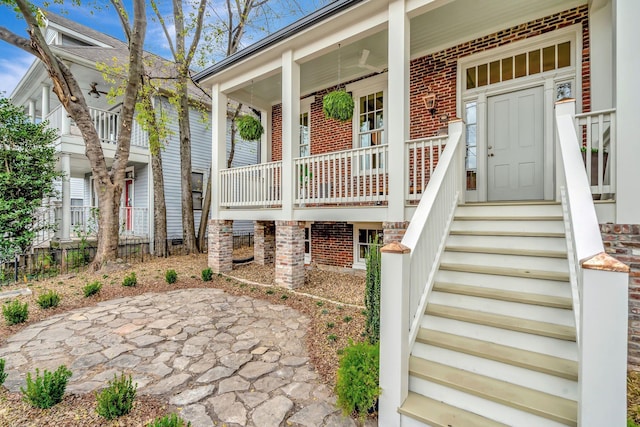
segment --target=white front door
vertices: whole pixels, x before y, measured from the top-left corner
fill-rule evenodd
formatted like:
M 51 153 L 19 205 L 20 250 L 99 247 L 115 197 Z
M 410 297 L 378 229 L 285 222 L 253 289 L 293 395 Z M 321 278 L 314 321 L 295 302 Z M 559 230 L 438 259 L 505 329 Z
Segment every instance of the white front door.
M 540 200 L 544 198 L 543 137 L 544 126 L 543 115 L 543 86 L 488 97 L 487 162 L 488 201 L 509 200 Z

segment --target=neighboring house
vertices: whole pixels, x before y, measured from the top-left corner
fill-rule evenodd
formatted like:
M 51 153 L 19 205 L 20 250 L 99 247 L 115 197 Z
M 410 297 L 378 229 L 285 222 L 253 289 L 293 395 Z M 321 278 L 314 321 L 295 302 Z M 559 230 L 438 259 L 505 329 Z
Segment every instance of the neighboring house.
M 97 225 L 95 216 L 97 203 L 90 163 L 86 157 L 84 141 L 79 131 L 53 93 L 50 80 L 42 63 L 36 59 L 11 95 L 12 102 L 17 105 L 24 105 L 33 120 L 48 120 L 51 126 L 58 129 L 60 137 L 56 142 L 58 167 L 71 178 L 58 185 L 60 193 L 59 200 L 52 200 L 48 209 L 56 212 L 45 212 L 43 216 L 57 218 L 58 230 L 55 236 L 49 233 L 38 236 L 37 246 L 48 245 L 51 240 L 68 241 L 81 236 L 95 234 Z M 128 49 L 124 42 L 52 13 L 46 13 L 44 30 L 47 40 L 59 56 L 66 60 L 82 88 L 86 89 L 85 96 L 98 132 L 102 140 L 102 146 L 108 165 L 115 155 L 119 118 L 120 102 L 109 102 L 106 95 L 112 85 L 104 82 L 102 75 L 97 69 L 97 63 L 113 64 L 113 57 L 123 64 L 127 61 Z M 120 210 L 121 238 L 153 243 L 153 186 L 147 133 L 134 121 L 129 159 Z M 167 237 L 172 248 L 182 240 L 181 181 L 177 114 L 165 97 L 157 96 L 155 100 L 156 107 L 167 110 L 172 133 L 162 152 L 167 216 Z M 194 108 L 190 113 L 192 144 L 192 177 L 195 225 L 198 229 L 211 156 L 210 129 L 205 123 L 200 112 Z M 241 141 L 236 152 L 236 162 L 255 163 L 257 152 L 252 143 Z M 166 73 L 172 63 L 155 56 L 156 71 Z
M 639 262 L 633 242 L 640 239 L 640 200 L 638 192 L 640 148 L 634 116 L 639 92 L 634 82 L 640 60 L 636 44 L 640 37 L 640 3 L 633 0 L 522 0 L 500 1 L 454 0 L 338 0 L 196 75 L 196 81 L 212 91 L 213 175 L 221 190 L 214 193 L 209 231 L 209 265 L 217 271 L 231 270 L 230 220 L 255 220 L 255 258 L 257 263 L 274 263 L 276 283 L 293 288 L 304 285 L 304 261 L 359 269 L 373 237 L 383 233 L 384 243 L 402 242 L 383 248 L 380 426 L 482 426 L 623 425 L 625 418 L 625 393 L 628 267 L 604 254 L 603 234 L 609 251 L 631 265 Z M 225 136 L 217 124 L 224 122 L 228 99 L 249 103 L 261 112 L 264 128 L 259 165 L 227 169 L 224 163 Z M 343 87 L 354 99 L 353 119 L 344 123 L 324 117 L 322 102 L 324 94 Z M 633 317 L 630 361 L 634 360 L 637 320 Z

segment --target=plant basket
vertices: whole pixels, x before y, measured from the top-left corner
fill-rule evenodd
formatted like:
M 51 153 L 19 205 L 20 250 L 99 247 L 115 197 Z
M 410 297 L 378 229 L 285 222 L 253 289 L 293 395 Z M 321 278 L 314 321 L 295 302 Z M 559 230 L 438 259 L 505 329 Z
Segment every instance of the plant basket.
M 263 127 L 260 121 L 256 118 L 250 115 L 244 115 L 236 119 L 236 125 L 239 132 L 241 138 L 246 141 L 256 141 L 260 140 L 262 135 L 264 131 Z
M 354 106 L 354 101 L 350 94 L 343 90 L 337 90 L 331 92 L 324 96 L 323 101 L 323 111 L 326 117 L 338 120 L 344 122 L 351 120 L 353 116 Z

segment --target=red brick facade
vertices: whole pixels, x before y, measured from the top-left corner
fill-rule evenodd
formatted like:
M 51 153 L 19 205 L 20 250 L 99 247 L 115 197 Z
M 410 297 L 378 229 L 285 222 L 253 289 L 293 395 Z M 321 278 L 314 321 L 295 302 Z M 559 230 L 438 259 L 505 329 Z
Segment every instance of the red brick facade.
M 629 314 L 628 363 L 632 368 L 637 369 L 640 367 L 640 225 L 602 224 L 600 229 L 603 239 L 606 252 L 622 262 L 630 266 L 629 279 Z
M 411 61 L 410 70 L 410 97 L 410 139 L 434 136 L 442 124 L 438 121 L 441 115 L 448 114 L 451 118 L 456 117 L 456 95 L 457 63 L 458 59 L 511 43 L 533 37 L 576 24 L 582 24 L 583 49 L 582 56 L 582 92 L 583 112 L 590 111 L 590 85 L 588 11 L 588 5 L 583 5 L 576 8 L 506 29 Z M 438 111 L 434 118 L 427 110 L 421 99 L 429 88 L 435 93 L 438 101 Z
M 342 222 L 316 222 L 311 225 L 311 253 L 312 262 L 323 265 L 327 265 L 351 268 L 353 263 L 353 225 Z

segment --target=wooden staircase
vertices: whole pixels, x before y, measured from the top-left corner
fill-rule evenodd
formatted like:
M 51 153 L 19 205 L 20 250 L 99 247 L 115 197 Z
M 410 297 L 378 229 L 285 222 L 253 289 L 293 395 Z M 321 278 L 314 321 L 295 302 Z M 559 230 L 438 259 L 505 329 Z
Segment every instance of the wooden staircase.
M 578 371 L 576 337 L 561 205 L 547 203 L 513 204 L 464 205 L 457 208 L 433 287 L 409 361 L 409 395 L 399 410 L 402 415 L 402 426 L 464 427 L 483 426 L 527 426 L 535 427 L 577 425 Z

